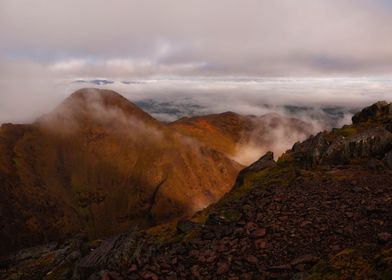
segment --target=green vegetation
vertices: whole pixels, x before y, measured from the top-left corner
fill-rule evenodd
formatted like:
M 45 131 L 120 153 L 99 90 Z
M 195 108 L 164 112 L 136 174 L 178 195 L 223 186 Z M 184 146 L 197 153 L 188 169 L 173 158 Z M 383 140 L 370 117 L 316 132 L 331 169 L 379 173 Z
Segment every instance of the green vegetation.
M 27 263 L 24 263 L 20 266 L 16 266 L 13 270 L 9 271 L 8 275 L 6 279 L 9 280 L 20 280 L 39 279 L 43 278 L 48 272 L 48 269 L 55 259 L 55 253 L 48 253 L 43 255 L 36 259 L 32 258 L 33 259 L 28 259 Z
M 332 132 L 326 133 L 325 132 L 325 137 L 329 143 L 333 142 L 336 138 L 341 137 L 351 137 L 355 135 L 359 132 L 359 126 L 355 126 L 351 125 L 352 126 L 345 126 L 341 128 L 336 128 L 331 131 Z

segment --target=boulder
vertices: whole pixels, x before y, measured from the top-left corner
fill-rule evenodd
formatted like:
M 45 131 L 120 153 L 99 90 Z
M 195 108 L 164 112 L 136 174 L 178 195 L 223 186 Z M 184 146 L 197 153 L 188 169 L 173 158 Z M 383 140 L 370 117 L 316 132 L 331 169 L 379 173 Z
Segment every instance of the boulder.
M 182 220 L 177 223 L 176 228 L 178 233 L 188 233 L 197 228 L 198 226 L 197 224 L 191 221 L 187 220 Z
M 305 141 L 301 143 L 297 143 L 293 146 L 292 151 L 296 159 L 302 166 L 307 167 L 311 167 L 319 164 L 324 152 L 328 149 L 329 145 L 324 133 L 320 132 L 315 136 L 310 137 Z

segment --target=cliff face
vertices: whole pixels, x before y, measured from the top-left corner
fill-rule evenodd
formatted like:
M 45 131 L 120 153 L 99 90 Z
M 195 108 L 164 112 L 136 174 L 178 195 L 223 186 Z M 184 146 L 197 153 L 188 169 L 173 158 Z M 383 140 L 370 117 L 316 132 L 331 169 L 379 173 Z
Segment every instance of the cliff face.
M 1 185 L 0 218 L 0 250 L 3 254 L 9 250 L 60 239 L 79 232 L 84 232 L 92 238 L 108 236 L 124 231 L 135 225 L 144 227 L 187 216 L 215 201 L 230 189 L 240 166 L 222 154 L 188 137 L 182 136 L 159 122 L 118 94 L 111 91 L 84 89 L 73 94 L 52 112 L 30 125 L 2 125 L 0 132 L 0 179 Z
M 296 144 L 275 162 L 272 153 L 268 153 L 255 163 L 241 171 L 235 187 L 216 203 L 187 220 L 162 225 L 143 230 L 133 230 L 105 241 L 99 246 L 76 239 L 59 245 L 55 248 L 42 247 L 12 256 L 2 263 L 8 268 L 6 276 L 24 275 L 28 272 L 35 277 L 49 279 L 65 275 L 63 279 L 98 279 L 105 277 L 116 279 L 315 279 L 389 279 L 392 274 L 392 169 L 391 164 L 392 140 L 391 135 L 392 115 L 389 109 L 390 104 L 383 103 L 365 109 L 353 118 L 354 124 L 322 133 Z M 90 254 L 87 249 L 94 249 Z

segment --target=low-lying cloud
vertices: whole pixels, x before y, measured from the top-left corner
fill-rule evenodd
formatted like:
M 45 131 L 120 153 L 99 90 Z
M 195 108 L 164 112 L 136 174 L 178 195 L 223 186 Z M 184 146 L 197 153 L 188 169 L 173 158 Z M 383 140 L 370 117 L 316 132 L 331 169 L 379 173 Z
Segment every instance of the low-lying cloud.
M 230 78 L 156 79 L 113 79 L 110 83 L 98 85 L 88 82 L 96 78 L 83 78 L 77 82 L 50 76 L 46 79 L 3 80 L 0 84 L 2 94 L 0 96 L 0 122 L 30 122 L 40 115 L 48 112 L 75 90 L 84 87 L 93 87 L 113 89 L 141 107 L 155 117 L 163 121 L 173 121 L 184 116 L 191 116 L 232 111 L 242 114 L 259 116 L 267 113 L 276 112 L 286 116 L 293 116 L 307 121 L 318 122 L 328 126 L 339 126 L 349 122 L 352 114 L 361 108 L 379 100 L 392 100 L 392 79 L 386 77 L 352 78 L 267 78 L 259 79 L 255 78 L 239 79 Z
M 305 140 L 307 138 L 311 135 L 325 129 L 325 127 L 317 124 L 317 122 L 309 123 L 290 118 L 281 117 L 279 114 L 267 114 L 253 119 L 253 124 L 254 128 L 250 133 L 250 135 L 246 135 L 246 139 L 237 144 L 236 154 L 233 159 L 246 166 L 249 165 L 257 160 L 268 151 L 273 151 L 275 159 L 279 158 L 282 154 L 292 147 L 296 142 Z

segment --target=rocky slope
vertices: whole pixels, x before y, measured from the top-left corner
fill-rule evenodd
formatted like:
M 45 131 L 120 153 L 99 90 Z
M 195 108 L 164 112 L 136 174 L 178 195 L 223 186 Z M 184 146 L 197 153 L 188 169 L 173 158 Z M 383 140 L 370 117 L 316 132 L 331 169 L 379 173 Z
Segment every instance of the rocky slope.
M 381 102 L 368 107 L 354 116 L 352 125 L 319 134 L 295 145 L 275 162 L 272 154 L 268 153 L 255 163 L 241 172 L 234 189 L 217 203 L 198 213 L 190 219 L 142 230 L 134 229 L 101 243 L 87 242 L 81 237 L 68 241 L 21 252 L 1 262 L 4 271 L 2 279 L 258 279 L 391 279 L 392 271 L 392 170 L 391 162 L 392 144 L 392 104 Z

